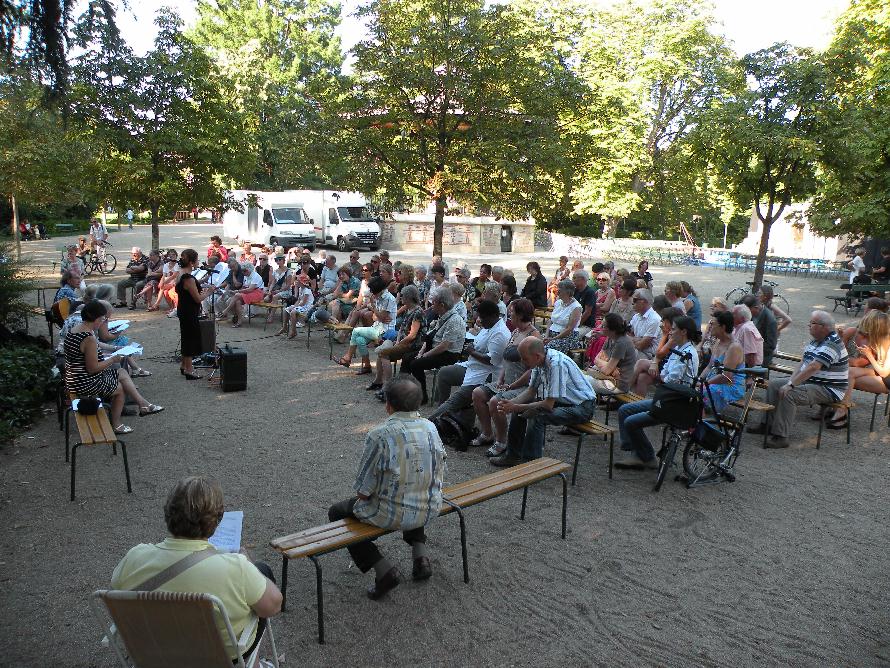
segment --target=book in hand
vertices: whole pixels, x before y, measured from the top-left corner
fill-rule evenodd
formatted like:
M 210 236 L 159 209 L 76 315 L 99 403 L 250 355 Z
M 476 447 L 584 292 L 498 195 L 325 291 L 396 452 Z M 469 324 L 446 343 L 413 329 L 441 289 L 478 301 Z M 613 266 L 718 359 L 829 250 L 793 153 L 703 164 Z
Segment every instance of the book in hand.
M 215 532 L 207 541 L 221 552 L 236 553 L 240 551 L 241 545 L 241 538 L 243 519 L 243 511 L 225 511 L 222 519 Z

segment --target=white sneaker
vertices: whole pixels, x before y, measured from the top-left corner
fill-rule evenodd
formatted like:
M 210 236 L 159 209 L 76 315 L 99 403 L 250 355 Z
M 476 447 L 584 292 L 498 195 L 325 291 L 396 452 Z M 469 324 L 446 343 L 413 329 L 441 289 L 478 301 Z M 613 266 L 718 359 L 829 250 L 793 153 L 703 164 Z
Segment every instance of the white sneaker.
M 498 457 L 502 455 L 506 452 L 507 448 L 507 444 L 501 443 L 496 440 L 486 453 L 486 457 Z
M 304 328 L 305 326 L 305 324 L 301 321 L 296 323 L 296 327 L 299 328 Z
M 177 313 L 176 309 L 174 309 L 172 310 L 166 314 L 166 317 L 171 318 L 176 317 Z

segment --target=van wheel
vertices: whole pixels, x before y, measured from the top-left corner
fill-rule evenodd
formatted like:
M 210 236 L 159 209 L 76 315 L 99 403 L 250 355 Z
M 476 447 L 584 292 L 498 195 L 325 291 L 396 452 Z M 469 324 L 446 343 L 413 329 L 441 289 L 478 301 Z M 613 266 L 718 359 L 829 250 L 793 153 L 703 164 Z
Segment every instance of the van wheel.
M 348 252 L 349 248 L 345 238 L 341 236 L 337 238 L 337 245 L 338 251 L 343 252 Z
M 269 244 L 269 245 L 274 247 L 274 246 L 278 245 L 278 241 L 276 237 L 270 237 Z

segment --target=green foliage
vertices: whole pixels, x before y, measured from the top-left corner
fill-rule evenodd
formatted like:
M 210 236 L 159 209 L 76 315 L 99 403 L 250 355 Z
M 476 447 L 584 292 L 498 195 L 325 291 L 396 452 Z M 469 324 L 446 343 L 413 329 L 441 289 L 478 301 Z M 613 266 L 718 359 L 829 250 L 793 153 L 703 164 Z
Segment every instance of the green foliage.
M 213 57 L 221 72 L 221 82 L 226 100 L 238 108 L 243 117 L 242 151 L 256 160 L 240 187 L 274 190 L 318 186 L 335 182 L 343 172 L 338 155 L 331 149 L 328 130 L 320 113 L 326 101 L 327 92 L 336 88 L 342 62 L 339 39 L 334 32 L 339 23 L 339 5 L 327 0 L 271 0 L 259 3 L 254 0 L 203 0 L 198 3 L 198 21 L 190 36 Z
M 32 346 L 18 344 L 7 347 L 0 347 L 0 443 L 9 441 L 20 431 L 29 425 L 39 416 L 42 405 L 48 390 L 54 383 L 52 373 L 54 360 L 50 351 Z
M 508 6 L 485 6 L 481 0 L 373 0 L 361 10 L 369 25 L 369 38 L 355 46 L 354 79 L 332 111 L 332 120 L 341 123 L 339 148 L 348 159 L 350 185 L 365 192 L 378 193 L 390 202 L 406 202 L 415 192 L 437 203 L 434 249 L 441 253 L 442 221 L 448 199 L 508 216 L 523 216 L 551 197 L 551 185 L 558 176 L 559 144 L 558 123 L 566 91 L 574 86 L 566 66 L 552 47 L 552 38 Z
M 820 138 L 822 145 L 819 187 L 808 215 L 812 228 L 826 235 L 850 234 L 858 236 L 890 237 L 890 100 L 890 0 L 854 0 L 839 20 L 835 37 L 825 56 L 831 104 L 825 107 L 821 121 Z
M 25 265 L 16 259 L 11 244 L 3 242 L 0 246 L 0 325 L 5 325 L 24 313 L 30 308 L 25 299 L 26 294 L 36 289 L 36 283 L 28 273 Z

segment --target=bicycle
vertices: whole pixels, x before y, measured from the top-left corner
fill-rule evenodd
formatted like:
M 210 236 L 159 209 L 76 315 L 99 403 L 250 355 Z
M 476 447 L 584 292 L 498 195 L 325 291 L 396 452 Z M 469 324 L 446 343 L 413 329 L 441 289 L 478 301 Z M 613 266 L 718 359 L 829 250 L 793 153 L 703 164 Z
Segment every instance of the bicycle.
M 754 283 L 747 280 L 746 285 L 751 287 L 739 286 L 729 291 L 725 296 L 727 303 L 734 304 L 738 304 L 745 295 L 751 294 Z M 774 293 L 773 300 L 785 313 L 790 314 L 790 306 L 787 300 L 778 293 Z M 762 284 L 777 288 L 778 283 L 768 280 L 763 280 Z
M 97 249 L 95 252 L 89 251 L 84 255 L 84 271 L 86 275 L 90 275 L 93 271 L 97 271 L 101 274 L 110 274 L 115 270 L 117 261 L 115 255 L 105 252 L 105 246 L 111 246 L 111 242 L 97 242 Z
M 670 411 L 677 419 L 673 422 L 669 420 L 663 431 L 661 449 L 658 454 L 659 464 L 653 491 L 658 493 L 667 475 L 668 470 L 673 467 L 679 445 L 685 440 L 682 460 L 687 488 L 708 484 L 714 484 L 724 479 L 734 483 L 736 478 L 733 468 L 740 451 L 740 445 L 748 410 L 753 395 L 754 385 L 747 391 L 739 420 L 717 413 L 710 417 L 704 417 L 703 408 L 705 391 L 708 395 L 710 404 L 714 405 L 710 387 L 699 375 L 693 380 L 692 389 L 697 391 L 697 403 L 690 403 L 686 410 Z M 729 369 L 718 363 L 713 366 L 716 373 L 727 372 L 762 378 L 766 376 L 767 370 L 760 367 Z M 707 367 L 703 363 L 700 373 Z M 685 477 L 681 475 L 675 479 L 680 480 Z M 697 415 L 693 422 L 692 415 Z

